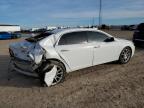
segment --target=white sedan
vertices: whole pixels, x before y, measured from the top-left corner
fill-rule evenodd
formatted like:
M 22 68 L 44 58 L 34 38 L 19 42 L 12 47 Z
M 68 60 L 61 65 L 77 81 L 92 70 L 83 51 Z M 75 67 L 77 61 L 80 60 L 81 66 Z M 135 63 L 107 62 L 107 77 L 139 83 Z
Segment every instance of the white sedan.
M 84 68 L 93 66 L 109 62 L 115 61 L 119 61 L 119 63 L 124 64 L 128 62 L 134 54 L 135 48 L 132 42 L 127 40 L 115 38 L 109 34 L 106 33 L 102 31 L 95 29 L 77 28 L 73 28 L 75 29 L 61 29 L 55 30 L 51 32 L 46 32 L 41 34 L 34 37 L 27 38 L 25 41 L 10 44 L 9 50 L 11 58 L 11 69 L 29 76 L 38 76 L 43 84 L 49 86 L 57 84 L 63 81 L 66 73 L 67 73 Z

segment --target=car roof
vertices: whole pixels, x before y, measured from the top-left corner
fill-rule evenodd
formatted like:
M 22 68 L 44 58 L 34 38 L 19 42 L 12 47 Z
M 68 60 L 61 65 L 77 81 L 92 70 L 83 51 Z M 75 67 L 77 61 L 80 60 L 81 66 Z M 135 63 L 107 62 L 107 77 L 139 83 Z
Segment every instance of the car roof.
M 107 33 L 97 29 L 98 28 L 69 28 L 67 29 L 58 29 L 51 31 L 53 35 L 49 36 L 52 37 L 54 37 L 54 40 L 56 40 L 62 35 L 66 33 L 76 32 L 83 31 L 91 31 L 100 32 L 106 34 L 108 34 L 106 35 L 111 37 L 111 35 Z
M 142 23 L 138 25 L 137 28 L 138 30 L 143 31 L 144 29 L 144 23 Z
M 67 28 L 65 29 L 56 29 L 51 32 L 55 34 L 62 32 L 73 31 L 84 31 L 95 30 L 99 30 L 96 28 Z
M 74 32 L 85 31 L 91 31 L 100 32 L 105 34 L 110 37 L 114 37 L 113 36 L 107 33 L 97 29 L 98 28 L 69 28 L 65 29 L 56 29 L 48 32 L 52 33 L 53 34 L 45 38 L 52 40 L 53 43 L 55 44 L 55 43 L 63 34 L 68 33 Z M 46 39 L 44 39 L 41 41 L 43 43 L 45 41 L 42 41 Z

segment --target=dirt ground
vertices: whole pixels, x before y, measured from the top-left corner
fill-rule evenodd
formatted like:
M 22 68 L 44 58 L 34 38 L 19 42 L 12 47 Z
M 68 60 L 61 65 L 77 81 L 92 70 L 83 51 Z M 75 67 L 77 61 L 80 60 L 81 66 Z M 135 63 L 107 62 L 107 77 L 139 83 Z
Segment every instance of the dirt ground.
M 17 41 L 21 41 L 22 39 L 16 40 L 0 40 L 0 108 L 143 108 L 144 106 L 144 48 L 137 48 L 134 56 L 128 64 L 122 65 L 115 63 L 110 63 L 102 65 L 96 66 L 90 68 L 84 69 L 68 74 L 64 82 L 58 85 L 46 88 L 41 87 L 38 79 L 33 78 L 22 75 L 15 72 L 8 74 L 7 69 L 9 61 L 8 48 L 9 43 Z M 133 32 L 129 31 L 105 31 L 116 36 L 114 37 L 119 37 L 131 40 L 132 38 Z M 10 76 L 10 80 L 8 80 L 8 76 Z

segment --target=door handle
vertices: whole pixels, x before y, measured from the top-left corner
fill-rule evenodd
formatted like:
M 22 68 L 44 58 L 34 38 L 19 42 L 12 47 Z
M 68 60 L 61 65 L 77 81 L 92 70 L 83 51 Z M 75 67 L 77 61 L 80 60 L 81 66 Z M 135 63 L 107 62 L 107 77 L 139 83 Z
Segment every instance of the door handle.
M 61 52 L 66 52 L 71 50 L 61 50 Z

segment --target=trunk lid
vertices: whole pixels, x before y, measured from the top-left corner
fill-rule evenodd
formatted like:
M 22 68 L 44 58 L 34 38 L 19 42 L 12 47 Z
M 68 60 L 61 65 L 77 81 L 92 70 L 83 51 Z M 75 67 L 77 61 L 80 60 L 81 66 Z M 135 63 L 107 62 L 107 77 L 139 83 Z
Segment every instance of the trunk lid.
M 18 42 L 10 44 L 10 46 L 9 47 L 12 52 L 13 52 L 14 56 L 21 59 L 30 61 L 30 57 L 28 55 L 31 50 L 34 49 L 36 43 L 33 42 L 33 43 L 26 41 L 21 41 L 23 42 Z

